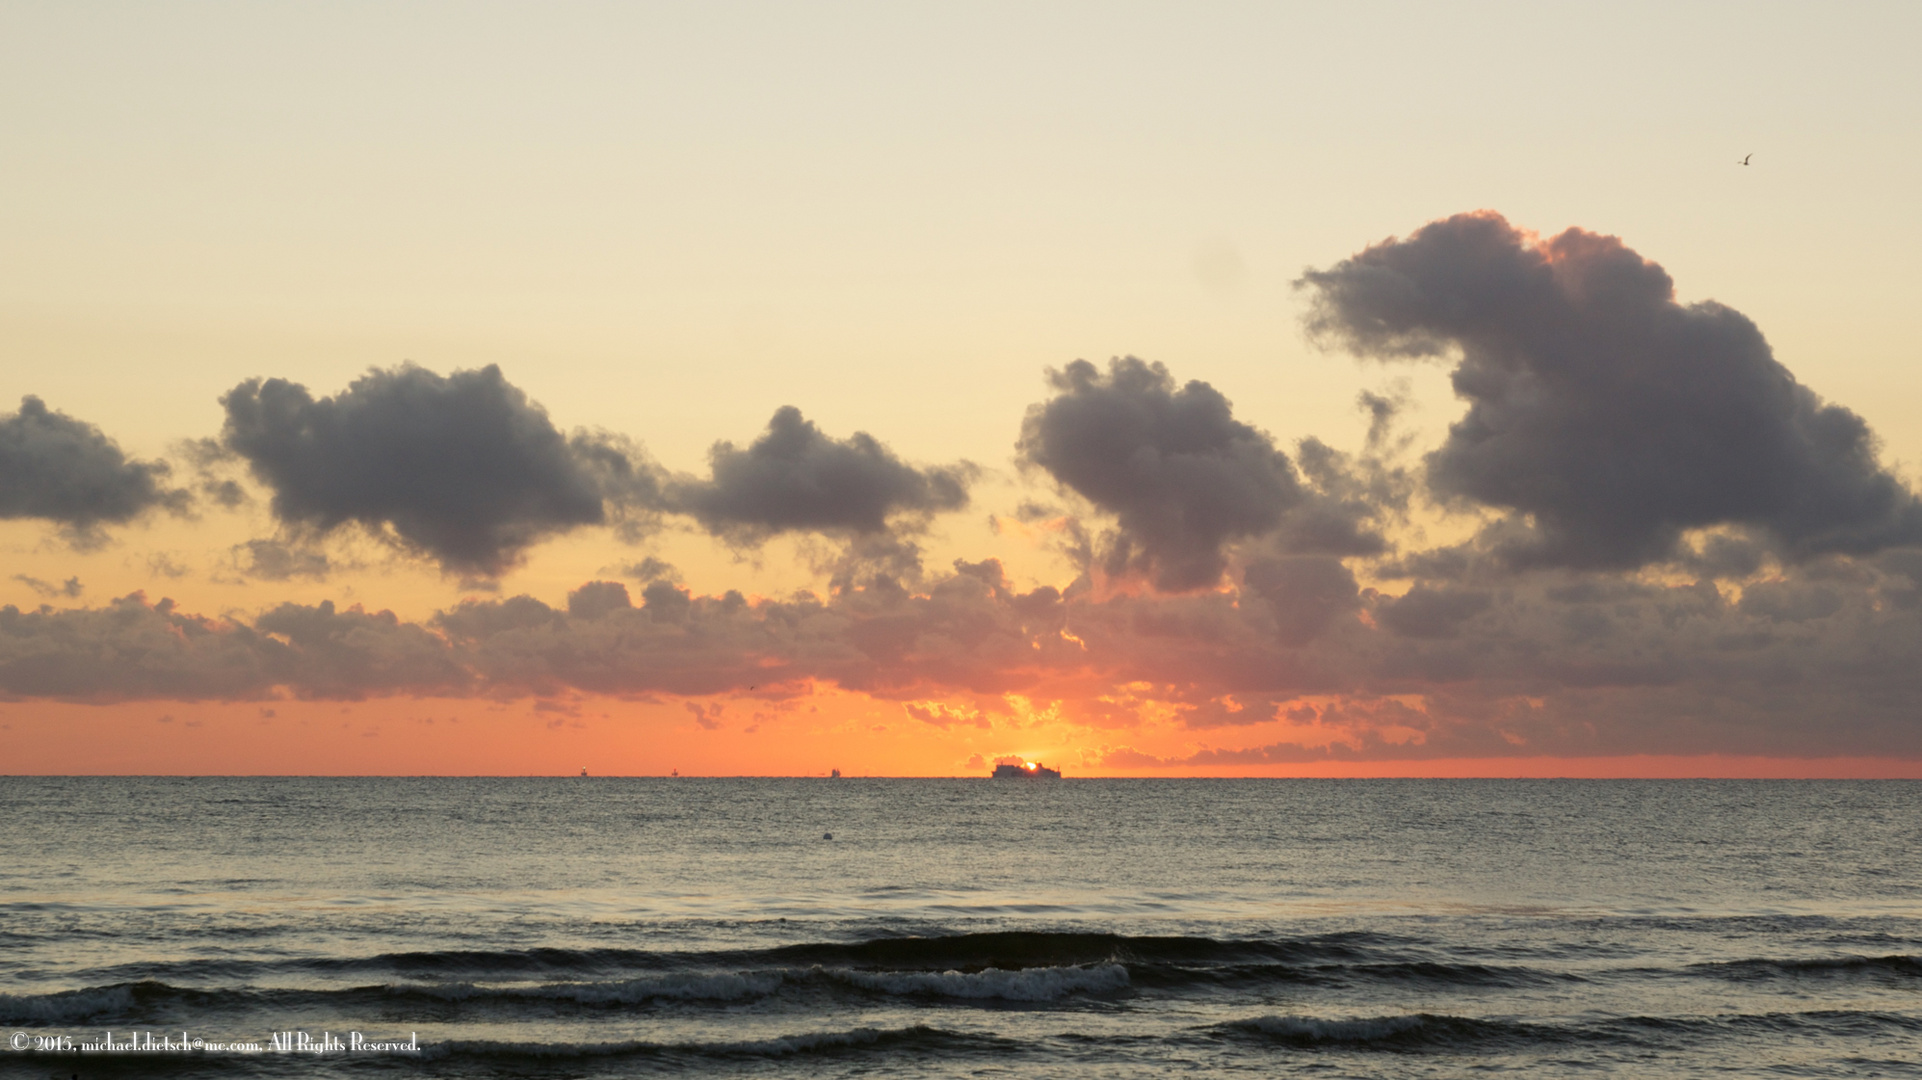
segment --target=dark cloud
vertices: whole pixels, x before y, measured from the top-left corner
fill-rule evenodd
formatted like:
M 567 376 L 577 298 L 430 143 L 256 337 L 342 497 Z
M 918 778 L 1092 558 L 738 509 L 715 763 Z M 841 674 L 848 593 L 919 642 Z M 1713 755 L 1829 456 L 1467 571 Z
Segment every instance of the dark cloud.
M 240 483 L 229 475 L 239 458 L 213 437 L 179 441 L 174 447 L 174 455 L 194 468 L 196 475 L 195 486 L 204 499 L 224 509 L 233 510 L 249 503 L 251 499 Z
M 1744 589 L 1738 605 L 1742 613 L 1760 616 L 1772 622 L 1804 623 L 1833 616 L 1847 606 L 1848 600 L 1842 589 L 1828 583 L 1800 581 L 1792 582 L 1778 581 L 1752 584 Z
M 648 556 L 638 561 L 620 566 L 616 569 L 620 575 L 643 582 L 650 582 L 658 579 L 673 580 L 679 578 L 679 571 L 671 564 L 652 556 Z
M 100 526 L 124 523 L 156 507 L 184 511 L 192 499 L 187 492 L 167 487 L 169 468 L 165 463 L 129 460 L 116 443 L 95 426 L 49 409 L 38 397 L 25 396 L 15 414 L 0 418 L 0 519 L 38 518 L 57 524 L 71 543 L 86 548 L 104 541 Z
M 1668 274 L 1612 238 L 1573 228 L 1546 241 L 1516 229 L 1495 213 L 1477 212 L 1432 223 L 1405 239 L 1382 242 L 1326 270 L 1308 271 L 1299 284 L 1313 291 L 1310 333 L 1360 354 L 1385 360 L 1459 355 L 1451 379 L 1470 409 L 1425 463 L 1435 493 L 1513 511 L 1533 522 L 1494 538 L 1511 564 L 1622 569 L 1672 558 L 1683 531 L 1732 524 L 1757 530 L 1790 559 L 1922 542 L 1922 503 L 1877 463 L 1875 440 L 1860 416 L 1822 401 L 1776 360 L 1758 328 L 1740 313 L 1716 303 L 1678 304 Z
M 1365 698 L 1319 708 L 1304 706 L 1289 710 L 1288 720 L 1312 729 L 1312 738 L 1297 742 L 1279 742 L 1236 749 L 1203 749 L 1184 756 L 1160 758 L 1124 746 L 1105 753 L 1101 762 L 1112 767 L 1147 768 L 1287 765 L 1321 761 L 1368 761 L 1500 756 L 1513 750 L 1491 727 L 1520 719 L 1527 706 L 1506 705 L 1493 715 L 1478 713 L 1471 718 L 1454 714 L 1449 707 L 1458 703 L 1438 700 L 1421 709 L 1394 698 Z
M 1106 375 L 1084 360 L 1049 375 L 1057 396 L 1029 408 L 1017 449 L 1023 464 L 1044 469 L 1056 482 L 1116 517 L 1119 527 L 1096 544 L 1072 516 L 1054 544 L 1081 567 L 1099 565 L 1107 574 L 1142 573 L 1164 592 L 1210 587 L 1220 580 L 1233 544 L 1259 537 L 1283 554 L 1378 555 L 1387 549 L 1378 528 L 1384 519 L 1403 513 L 1412 484 L 1405 471 L 1388 465 L 1378 453 L 1386 438 L 1372 437 L 1367 452 L 1357 459 L 1310 437 L 1298 444 L 1300 471 L 1266 434 L 1233 418 L 1229 401 L 1208 384 L 1194 380 L 1178 388 L 1165 367 L 1130 357 L 1110 361 Z M 1375 418 L 1374 431 L 1385 432 L 1393 421 L 1393 403 L 1364 399 Z M 1025 503 L 1015 517 L 1030 524 L 1056 511 Z
M 249 500 L 245 491 L 237 481 L 227 479 L 212 481 L 202 486 L 202 493 L 208 500 L 225 509 L 236 509 L 246 504 Z
M 179 563 L 172 554 L 164 551 L 150 554 L 145 562 L 150 576 L 174 579 L 189 576 L 192 572 L 189 568 Z
M 1406 388 L 1398 388 L 1394 393 L 1380 393 L 1364 390 L 1358 394 L 1357 405 L 1369 416 L 1369 425 L 1366 436 L 1366 445 L 1372 449 L 1379 448 L 1388 442 L 1396 420 L 1408 405 Z
M 815 572 L 828 578 L 830 590 L 839 592 L 865 583 L 919 581 L 923 571 L 922 550 L 917 536 L 892 533 L 855 535 L 843 543 L 827 550 L 816 547 L 810 561 Z
M 233 546 L 230 552 L 233 565 L 246 576 L 262 580 L 283 581 L 298 578 L 325 580 L 334 568 L 328 555 L 311 547 L 270 539 L 257 539 Z
M 1481 613 L 1491 605 L 1493 599 L 1485 590 L 1437 588 L 1418 583 L 1400 598 L 1383 601 L 1375 610 L 1376 620 L 1395 633 L 1409 638 L 1439 638 L 1455 636 L 1463 623 Z
M 567 612 L 570 617 L 580 619 L 598 619 L 612 612 L 632 609 L 633 605 L 625 584 L 617 582 L 596 581 L 587 583 L 568 594 L 567 601 Z
M 1276 535 L 1283 550 L 1298 553 L 1373 556 L 1385 553 L 1389 546 L 1378 530 L 1386 520 L 1404 518 L 1415 484 L 1405 469 L 1390 464 L 1375 452 L 1377 440 L 1371 432 L 1370 449 L 1358 457 L 1338 451 L 1312 436 L 1297 443 L 1297 461 L 1315 492 L 1287 515 Z
M 420 625 L 401 621 L 391 611 L 365 612 L 357 606 L 341 612 L 330 600 L 316 605 L 283 604 L 258 616 L 252 629 L 286 645 L 273 668 L 273 677 L 300 697 L 345 700 L 394 694 L 437 695 L 462 692 L 473 686 L 472 676 L 443 638 Z
M 654 499 L 654 473 L 634 448 L 611 436 L 580 434 L 566 439 L 543 412 L 493 366 L 443 376 L 412 366 L 369 372 L 336 397 L 315 399 L 304 387 L 281 379 L 249 380 L 226 394 L 222 446 L 246 459 L 256 478 L 273 490 L 272 511 L 284 525 L 324 532 L 354 521 L 437 560 L 450 571 L 481 577 L 497 575 L 515 563 L 528 547 L 547 535 L 608 521 L 606 498 L 621 506 L 645 507 Z
M 1922 755 L 1922 728 L 1912 703 L 1922 695 L 1922 562 L 1893 551 L 1868 560 L 1829 556 L 1725 595 L 1708 582 L 1673 587 L 1602 575 L 1535 574 L 1494 591 L 1423 584 L 1396 598 L 1357 588 L 1336 559 L 1309 557 L 1253 561 L 1241 591 L 1136 596 L 1015 589 L 995 562 L 962 563 L 916 592 L 890 584 L 782 598 L 700 595 L 658 579 L 633 598 L 620 583 L 587 582 L 557 607 L 528 596 L 466 601 L 422 623 L 331 605 L 281 605 L 249 621 L 200 618 L 133 595 L 96 609 L 0 609 L 0 695 L 74 700 L 323 698 L 461 694 L 572 700 L 577 694 L 792 697 L 827 684 L 897 702 L 921 724 L 1002 727 L 1010 693 L 1082 726 L 1125 730 L 1159 718 L 1192 730 L 1235 731 L 1262 745 L 1187 762 L 1228 765 L 1296 760 L 1673 753 Z M 1283 742 L 1259 732 L 1278 717 L 1290 727 Z
M 98 702 L 135 699 L 204 700 L 264 700 L 288 692 L 303 698 L 354 700 L 379 695 L 461 693 L 473 688 L 472 676 L 442 637 L 386 612 L 340 611 L 330 601 L 314 606 L 285 604 L 262 614 L 251 624 L 182 613 L 168 598 L 151 604 L 137 592 L 99 608 L 22 611 L 10 605 L 0 608 L 0 696 Z
M 1277 529 L 1288 511 L 1309 498 L 1291 462 L 1264 433 L 1234 419 L 1228 400 L 1208 384 L 1194 380 L 1179 388 L 1165 367 L 1130 357 L 1112 360 L 1105 374 L 1084 359 L 1048 376 L 1056 396 L 1029 408 L 1018 444 L 1020 458 L 1118 519 L 1119 529 L 1103 556 L 1110 572 L 1138 571 L 1150 577 L 1158 588 L 1175 591 L 1212 586 L 1227 566 L 1226 545 Z
M 1259 697 L 1248 698 L 1225 695 L 1175 707 L 1177 718 L 1183 727 L 1200 730 L 1257 725 L 1272 721 L 1276 715 L 1275 703 Z
M 77 576 L 73 576 L 58 584 L 53 583 L 25 574 L 14 574 L 11 579 L 25 585 L 36 594 L 45 597 L 78 598 L 84 591 L 84 587 Z
M 711 478 L 677 480 L 667 489 L 670 507 L 694 517 L 708 532 L 742 543 L 756 543 L 780 532 L 811 532 L 848 536 L 872 536 L 888 532 L 902 520 L 921 522 L 934 513 L 965 507 L 974 470 L 968 465 L 922 468 L 909 466 L 873 437 L 861 431 L 842 441 L 826 435 L 791 405 L 776 410 L 765 432 L 744 449 L 729 441 L 717 442 L 710 451 Z
M 0 608 L 0 696 L 93 701 L 157 698 L 184 700 L 211 698 L 261 698 L 271 694 L 272 670 L 281 664 L 285 646 L 244 626 L 178 612 L 170 600 L 150 605 L 137 593 L 98 608 L 23 612 L 10 605 Z
M 1359 589 L 1352 573 L 1337 559 L 1325 557 L 1299 557 L 1253 561 L 1246 567 L 1244 587 L 1250 596 L 1266 602 L 1273 612 L 1278 638 L 1287 644 L 1302 645 L 1313 639 L 1333 620 L 1360 607 Z

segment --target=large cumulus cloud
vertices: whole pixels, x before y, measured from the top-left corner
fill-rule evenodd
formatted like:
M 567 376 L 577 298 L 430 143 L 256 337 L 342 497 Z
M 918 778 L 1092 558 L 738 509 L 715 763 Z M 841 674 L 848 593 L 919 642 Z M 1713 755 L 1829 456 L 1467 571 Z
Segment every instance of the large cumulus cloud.
M 711 476 L 707 479 L 681 478 L 668 487 L 668 503 L 673 509 L 693 516 L 708 532 L 739 542 L 755 543 L 777 533 L 802 531 L 844 535 L 876 535 L 904 526 L 910 530 L 933 514 L 965 507 L 973 469 L 967 465 L 918 468 L 901 461 L 889 448 L 864 431 L 839 440 L 824 433 L 793 406 L 783 406 L 772 416 L 765 431 L 745 448 L 728 441 L 717 442 L 710 451 Z
M 48 408 L 39 397 L 26 396 L 15 414 L 0 418 L 0 519 L 38 518 L 58 524 L 70 540 L 84 547 L 99 542 L 102 525 L 124 523 L 156 507 L 183 510 L 191 498 L 184 492 L 168 486 L 169 467 L 164 463 L 132 460 L 97 427 Z
M 656 500 L 654 474 L 636 450 L 606 436 L 562 436 L 541 408 L 491 366 L 444 376 L 413 366 L 371 371 L 334 397 L 315 398 L 304 386 L 281 379 L 247 380 L 225 395 L 222 445 L 247 461 L 256 478 L 273 490 L 272 511 L 286 526 L 324 532 L 355 521 L 465 574 L 497 575 L 517 562 L 527 548 L 545 536 L 608 521 L 607 499 L 644 507 Z
M 1289 528 L 1294 549 L 1353 553 L 1379 551 L 1380 541 L 1357 520 L 1371 511 L 1361 504 L 1322 499 L 1305 486 L 1294 465 L 1267 434 L 1234 418 L 1229 400 L 1206 382 L 1192 381 L 1178 387 L 1165 366 L 1130 357 L 1111 360 L 1106 373 L 1083 359 L 1049 375 L 1055 396 L 1028 409 L 1018 443 L 1019 458 L 1117 518 L 1119 527 L 1103 555 L 1109 573 L 1141 572 L 1163 590 L 1180 591 L 1215 585 L 1228 564 L 1227 548 L 1234 542 Z M 1333 470 L 1333 458 L 1316 442 L 1317 458 Z
M 1738 312 L 1717 303 L 1679 304 L 1668 274 L 1615 239 L 1574 228 L 1543 241 L 1492 213 L 1479 211 L 1430 224 L 1404 240 L 1386 241 L 1300 281 L 1314 295 L 1310 331 L 1360 354 L 1388 360 L 1458 354 L 1452 384 L 1470 408 L 1425 464 L 1434 492 L 1527 515 L 1532 528 L 1509 528 L 1499 546 L 1513 562 L 1529 565 L 1626 569 L 1674 557 L 1683 531 L 1721 524 L 1753 529 L 1791 560 L 1832 552 L 1862 553 L 1922 540 L 1922 504 L 1876 461 L 1874 436 L 1860 417 L 1841 406 L 1826 404 L 1777 361 L 1757 326 Z

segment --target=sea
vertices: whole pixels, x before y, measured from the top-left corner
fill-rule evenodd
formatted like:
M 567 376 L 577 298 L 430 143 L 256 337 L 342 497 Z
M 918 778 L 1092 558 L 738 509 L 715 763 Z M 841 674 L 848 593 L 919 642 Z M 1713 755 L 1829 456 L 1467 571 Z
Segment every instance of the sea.
M 384 778 L 6 778 L 0 788 L 0 1075 L 28 1077 L 618 1077 L 659 1075 L 842 1077 L 1922 1077 L 1922 783 L 1829 781 Z

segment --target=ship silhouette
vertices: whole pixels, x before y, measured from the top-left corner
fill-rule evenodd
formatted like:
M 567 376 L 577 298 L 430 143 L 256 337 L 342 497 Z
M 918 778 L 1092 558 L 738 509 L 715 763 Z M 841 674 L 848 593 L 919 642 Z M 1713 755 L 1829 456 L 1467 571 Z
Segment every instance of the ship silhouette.
M 1062 776 L 1059 770 L 1048 768 L 1037 762 L 1030 762 L 1023 764 L 998 764 L 991 776 L 995 779 L 1058 779 Z

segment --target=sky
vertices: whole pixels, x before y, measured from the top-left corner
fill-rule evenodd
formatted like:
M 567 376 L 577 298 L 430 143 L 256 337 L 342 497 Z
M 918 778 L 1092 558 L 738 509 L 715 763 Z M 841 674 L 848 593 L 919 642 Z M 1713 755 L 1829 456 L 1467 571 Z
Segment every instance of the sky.
M 997 760 L 1039 759 L 1072 775 L 1922 776 L 1922 351 L 1920 73 L 1908 55 L 1922 12 L 1908 4 L 1018 4 L 3 5 L 0 14 L 0 769 L 16 773 L 984 775 Z

